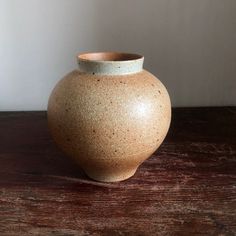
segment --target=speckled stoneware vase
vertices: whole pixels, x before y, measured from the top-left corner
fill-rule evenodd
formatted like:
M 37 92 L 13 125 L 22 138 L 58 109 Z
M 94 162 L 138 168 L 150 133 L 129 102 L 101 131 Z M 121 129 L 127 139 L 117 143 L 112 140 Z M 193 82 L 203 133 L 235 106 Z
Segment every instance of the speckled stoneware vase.
M 164 86 L 155 76 L 143 69 L 143 57 L 135 54 L 107 52 L 109 53 L 87 53 L 78 56 L 79 69 L 71 72 L 62 79 L 55 87 L 50 97 L 48 105 L 48 120 L 50 129 L 55 141 L 62 150 L 76 161 L 83 169 L 89 177 L 98 181 L 111 182 L 124 180 L 132 176 L 142 162 L 152 155 L 155 150 L 159 147 L 166 135 L 170 124 L 171 116 L 171 106 L 169 96 Z

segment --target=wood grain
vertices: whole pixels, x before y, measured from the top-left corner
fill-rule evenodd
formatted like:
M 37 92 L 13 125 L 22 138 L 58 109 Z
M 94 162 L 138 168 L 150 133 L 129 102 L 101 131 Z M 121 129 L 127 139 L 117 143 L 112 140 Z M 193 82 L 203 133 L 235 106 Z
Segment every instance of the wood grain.
M 170 131 L 165 141 L 157 152 L 141 166 L 133 178 L 123 182 L 111 184 L 95 182 L 89 179 L 68 159 L 57 149 L 48 132 L 45 112 L 0 112 L 0 235 L 129 235 L 236 235 L 236 108 L 230 107 L 223 108 L 179 108 L 173 110 L 173 117 Z

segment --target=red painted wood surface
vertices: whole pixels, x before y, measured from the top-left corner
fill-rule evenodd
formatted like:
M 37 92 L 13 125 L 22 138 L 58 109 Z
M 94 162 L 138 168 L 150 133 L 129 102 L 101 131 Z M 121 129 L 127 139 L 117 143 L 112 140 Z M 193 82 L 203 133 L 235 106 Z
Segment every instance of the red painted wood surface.
M 134 177 L 126 181 L 118 183 L 98 183 L 89 179 L 68 159 L 57 149 L 48 132 L 45 112 L 0 112 L 0 235 L 129 235 L 236 235 L 236 108 L 226 107 L 224 108 L 181 108 L 173 110 L 173 117 L 170 131 L 165 141 L 157 152 L 139 168 Z

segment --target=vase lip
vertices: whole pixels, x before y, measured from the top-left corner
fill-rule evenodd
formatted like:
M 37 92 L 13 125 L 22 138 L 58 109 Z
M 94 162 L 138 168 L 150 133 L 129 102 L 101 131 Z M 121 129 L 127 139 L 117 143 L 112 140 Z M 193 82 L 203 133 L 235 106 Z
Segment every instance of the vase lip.
M 79 54 L 77 57 L 79 68 L 82 72 L 85 72 L 93 74 L 98 74 L 119 75 L 137 73 L 141 71 L 142 71 L 143 67 L 144 56 L 138 54 L 130 53 L 119 52 L 115 52 L 109 51 L 111 52 L 91 52 Z
M 137 60 L 141 60 L 145 58 L 141 55 L 132 53 L 120 52 L 113 51 L 109 51 L 107 52 L 89 52 L 83 53 L 78 55 L 78 60 L 88 61 L 105 62 L 114 62 L 112 63 L 121 62 L 127 62 Z

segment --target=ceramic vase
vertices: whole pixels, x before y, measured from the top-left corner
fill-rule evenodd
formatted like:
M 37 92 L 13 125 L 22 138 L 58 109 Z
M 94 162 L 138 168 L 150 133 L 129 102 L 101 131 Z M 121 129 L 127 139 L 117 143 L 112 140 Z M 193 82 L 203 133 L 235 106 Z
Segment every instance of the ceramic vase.
M 58 82 L 51 94 L 48 104 L 48 123 L 53 137 L 58 146 L 82 168 L 89 177 L 97 181 L 108 182 L 121 181 L 133 176 L 140 164 L 153 154 L 163 141 L 169 128 L 171 117 L 171 105 L 169 96 L 165 87 L 154 75 L 143 69 L 143 65 L 144 57 L 136 54 L 108 52 L 100 53 L 86 53 L 78 56 L 78 69 L 71 72 Z

